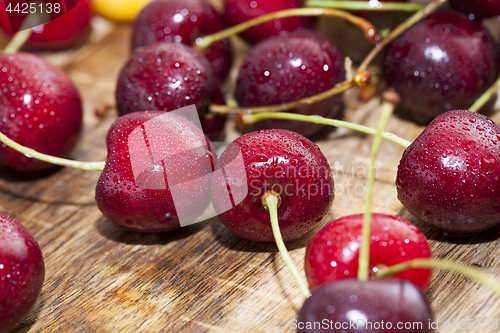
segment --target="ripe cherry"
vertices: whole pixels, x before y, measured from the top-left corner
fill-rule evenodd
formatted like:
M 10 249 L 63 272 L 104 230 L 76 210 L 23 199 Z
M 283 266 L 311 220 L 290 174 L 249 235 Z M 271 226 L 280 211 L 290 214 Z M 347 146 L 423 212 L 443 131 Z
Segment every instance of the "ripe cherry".
M 427 123 L 442 112 L 454 109 L 467 109 L 493 83 L 497 75 L 497 63 L 498 57 L 495 44 L 491 36 L 480 24 L 454 12 L 438 12 L 419 22 L 396 39 L 385 49 L 382 68 L 385 80 L 390 87 L 394 88 L 401 97 L 401 105 L 410 111 L 417 122 Z
M 404 153 L 399 165 L 396 182 L 399 199 L 410 213 L 425 223 L 448 232 L 463 233 L 475 232 L 487 229 L 500 223 L 500 126 L 485 116 L 468 111 L 457 110 L 445 113 L 433 120 Z
M 88 35 L 91 29 L 90 22 L 92 15 L 92 5 L 91 0 L 79 0 L 74 7 L 62 15 L 53 11 L 51 14 L 52 20 L 44 24 L 34 27 L 32 34 L 24 46 L 25 49 L 34 50 L 53 50 L 71 47 L 83 41 Z M 16 31 L 12 31 L 8 18 L 5 12 L 0 15 L 0 28 L 10 36 L 13 36 Z M 16 15 L 14 26 L 20 26 L 25 19 L 27 15 Z M 61 4 L 61 1 L 43 1 L 54 4 L 58 3 Z M 67 1 L 66 8 L 70 2 L 74 4 L 74 1 Z
M 344 57 L 332 41 L 319 32 L 306 31 L 290 33 L 286 35 L 273 37 L 262 42 L 255 46 L 247 56 L 242 65 L 239 73 L 235 95 L 240 106 L 259 106 L 280 104 L 297 100 L 317 94 L 332 88 L 338 83 L 345 80 Z M 330 118 L 337 114 L 341 107 L 342 95 L 337 95 L 322 101 L 288 111 L 303 114 L 312 114 Z M 323 127 L 323 125 L 283 120 L 267 120 L 256 124 L 262 128 L 282 128 L 292 130 L 309 137 Z
M 132 37 L 132 49 L 143 46 L 147 46 L 159 42 L 181 42 L 186 45 L 191 45 L 195 42 L 196 38 L 215 33 L 226 28 L 226 25 L 222 16 L 207 2 L 203 0 L 157 0 L 148 4 L 140 13 L 134 21 Z M 231 46 L 228 39 L 226 39 L 213 45 L 205 55 L 212 65 L 215 73 L 219 80 L 223 81 L 230 69 L 232 60 L 231 51 Z
M 189 47 L 181 43 L 159 43 L 143 48 L 137 49 L 121 70 L 118 80 L 116 92 L 117 109 L 120 116 L 133 112 L 148 110 L 154 110 L 171 111 L 188 105 L 195 104 L 202 119 L 205 115 L 205 111 L 216 91 L 216 83 L 212 67 L 206 58 Z
M 340 218 L 328 224 L 319 231 L 307 246 L 305 258 L 305 270 L 310 289 L 314 289 L 324 284 L 344 279 L 356 277 L 358 273 L 359 254 L 362 240 L 362 231 L 363 215 L 354 215 Z M 379 265 L 391 266 L 401 262 L 417 258 L 431 258 L 431 251 L 426 238 L 415 225 L 399 217 L 381 214 L 372 214 L 370 257 L 370 268 L 373 269 Z M 425 291 L 428 286 L 431 276 L 431 270 L 424 269 L 409 270 L 399 274 L 395 277 L 411 281 Z
M 297 324 L 298 332 L 343 332 L 347 333 L 362 332 L 372 333 L 385 332 L 432 332 L 430 324 L 433 318 L 429 304 L 421 290 L 409 281 L 393 278 L 388 279 L 363 281 L 355 279 L 348 279 L 326 284 L 313 291 L 310 297 L 306 300 L 298 314 Z
M 201 130 L 186 118 L 176 114 L 157 111 L 144 111 L 129 114 L 118 118 L 109 130 L 107 138 L 108 153 L 106 164 L 96 187 L 96 203 L 102 214 L 117 226 L 140 232 L 161 232 L 181 228 L 180 213 L 182 209 L 184 219 L 194 219 L 201 215 L 210 201 L 210 178 L 202 178 L 213 170 L 214 157 L 208 140 Z M 197 180 L 193 187 L 181 185 L 192 180 Z
M 76 88 L 65 73 L 42 58 L 32 54 L 24 53 L 8 54 L 0 55 L 0 131 L 19 144 L 49 155 L 63 157 L 67 156 L 76 143 L 82 124 L 82 107 L 80 97 Z M 1 144 L 0 149 L 0 161 L 14 168 L 26 171 L 34 171 L 54 168 L 52 164 L 33 159 Z
M 484 18 L 492 17 L 500 15 L 500 2 L 496 0 L 472 0 L 466 1 L 454 0 L 450 0 L 450 4 L 452 8 L 465 14 L 469 16 L 470 19 L 474 19 L 480 20 Z
M 304 137 L 294 132 L 275 129 L 277 130 L 264 130 L 246 134 L 238 138 L 225 150 L 216 164 L 216 170 L 224 170 L 226 177 L 213 177 L 213 200 L 216 210 L 220 212 L 219 218 L 226 227 L 240 237 L 254 241 L 267 242 L 274 242 L 269 213 L 262 204 L 262 196 L 269 191 L 273 191 L 280 196 L 281 202 L 278 208 L 278 221 L 284 241 L 291 241 L 301 237 L 317 225 L 328 213 L 334 198 L 334 187 L 332 174 L 327 160 L 316 145 Z M 241 173 L 232 162 L 240 152 L 244 166 L 246 182 L 241 183 L 240 178 L 231 176 Z M 249 191 L 237 201 L 238 195 L 233 189 L 244 187 Z M 224 207 L 230 207 L 226 212 Z M 228 197 L 234 198 L 229 201 Z
M 45 268 L 42 253 L 36 240 L 22 224 L 8 216 L 0 213 L 0 332 L 8 332 L 15 328 L 26 316 L 31 310 L 40 294 L 44 280 L 45 274 Z
M 229 25 L 233 26 L 263 15 L 282 10 L 296 8 L 300 7 L 300 0 L 225 0 L 224 5 L 224 17 Z M 270 37 L 285 34 L 296 30 L 313 29 L 315 22 L 315 18 L 311 17 L 289 17 L 266 22 L 243 32 L 239 35 L 250 43 L 254 44 Z

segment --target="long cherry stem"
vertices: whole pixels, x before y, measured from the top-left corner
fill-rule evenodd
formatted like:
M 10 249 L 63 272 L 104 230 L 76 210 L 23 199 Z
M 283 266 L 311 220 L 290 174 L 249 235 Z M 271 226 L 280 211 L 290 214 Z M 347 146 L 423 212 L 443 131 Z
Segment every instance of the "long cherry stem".
M 369 279 L 370 267 L 369 269 L 370 257 L 371 221 L 372 215 L 372 203 L 373 189 L 375 181 L 376 162 L 378 153 L 382 140 L 382 134 L 396 106 L 396 104 L 389 101 L 384 101 L 382 105 L 380 118 L 378 124 L 376 133 L 372 144 L 371 155 L 371 160 L 367 179 L 366 192 L 366 208 L 363 219 L 362 232 L 362 241 L 360 250 L 358 270 L 358 279 L 361 281 L 365 281 Z
M 326 125 L 336 127 L 346 128 L 361 132 L 368 134 L 374 135 L 378 132 L 374 129 L 369 127 L 335 119 L 331 119 L 313 115 L 304 115 L 281 112 L 271 112 L 273 113 L 242 114 L 238 117 L 237 121 L 240 126 L 244 127 L 266 119 L 275 119 L 294 120 L 313 123 Z M 406 149 L 411 143 L 411 142 L 391 133 L 385 132 L 381 133 L 382 138 L 393 142 L 400 145 Z
M 498 78 L 492 86 L 482 94 L 482 95 L 469 109 L 469 111 L 474 112 L 478 112 L 493 96 L 493 95 L 497 93 L 499 88 L 500 88 L 500 78 Z
M 369 65 L 375 58 L 383 49 L 387 45 L 400 35 L 405 31 L 421 20 L 428 16 L 448 1 L 449 0 L 435 0 L 430 3 L 424 8 L 413 15 L 397 27 L 370 52 L 361 64 L 358 69 L 358 71 L 365 71 Z
M 202 37 L 197 38 L 193 47 L 195 49 L 203 53 L 213 44 L 224 39 L 258 25 L 266 22 L 282 18 L 297 16 L 332 16 L 342 18 L 354 24 L 363 30 L 366 37 L 375 44 L 380 40 L 375 28 L 370 22 L 360 17 L 355 16 L 347 12 L 335 9 L 319 8 L 294 8 L 270 13 L 242 23 L 216 33 Z
M 400 3 L 372 1 L 347 1 L 325 0 L 310 0 L 305 2 L 305 7 L 310 7 L 331 8 L 345 10 L 352 10 L 375 11 L 396 11 L 413 12 L 421 10 L 425 7 L 422 5 L 407 3 Z
M 389 267 L 378 268 L 376 272 L 372 276 L 376 278 L 386 278 L 407 270 L 417 268 L 439 268 L 455 272 L 481 283 L 489 288 L 500 297 L 500 281 L 478 269 L 468 266 L 462 265 L 452 262 L 443 260 L 424 258 L 420 259 L 415 259 Z
M 248 113 L 271 112 L 278 112 L 290 110 L 305 105 L 309 105 L 323 100 L 338 94 L 347 90 L 353 86 L 353 81 L 345 81 L 335 85 L 335 87 L 331 89 L 316 95 L 299 100 L 287 103 L 276 105 L 248 107 L 236 107 L 214 104 L 210 104 L 209 111 L 213 113 L 226 114 L 239 114 Z
M 277 210 L 280 204 L 281 200 L 280 196 L 274 191 L 267 191 L 262 198 L 262 203 L 265 208 L 269 211 L 271 224 L 274 237 L 279 251 L 283 260 L 287 266 L 290 272 L 296 281 L 305 298 L 309 297 L 310 293 L 309 289 L 306 284 L 301 277 L 297 269 L 289 255 L 281 235 L 278 219 L 278 215 Z
M 103 171 L 106 162 L 87 162 L 75 161 L 57 157 L 51 156 L 46 154 L 40 153 L 30 148 L 21 145 L 12 140 L 2 133 L 0 131 L 0 141 L 9 147 L 27 156 L 46 162 L 57 165 L 69 167 L 86 170 Z

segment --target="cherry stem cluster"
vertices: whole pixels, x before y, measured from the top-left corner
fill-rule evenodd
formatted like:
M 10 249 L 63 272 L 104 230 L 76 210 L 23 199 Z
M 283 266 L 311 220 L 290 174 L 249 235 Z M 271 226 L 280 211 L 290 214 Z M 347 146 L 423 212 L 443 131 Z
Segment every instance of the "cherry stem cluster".
M 280 230 L 277 211 L 281 201 L 280 195 L 273 191 L 267 191 L 262 197 L 262 203 L 264 207 L 269 211 L 272 230 L 277 246 L 283 260 L 297 283 L 305 298 L 307 298 L 311 295 L 307 285 L 301 277 L 298 270 L 294 264 L 288 252 L 283 240 Z
M 413 12 L 421 10 L 425 7 L 422 5 L 407 3 L 379 2 L 380 1 L 371 2 L 373 1 L 347 1 L 325 0 L 309 0 L 305 2 L 305 7 L 335 8 L 333 9 L 352 10 L 375 11 L 396 11 Z
M 326 125 L 336 127 L 346 128 L 373 135 L 377 133 L 375 129 L 365 126 L 345 121 L 334 119 L 325 118 L 321 116 L 311 115 L 304 115 L 282 112 L 267 112 L 269 113 L 246 114 L 242 114 L 238 116 L 237 120 L 239 127 L 244 127 L 266 119 L 276 119 L 293 120 Z M 406 149 L 411 143 L 411 142 L 391 133 L 386 132 L 382 132 L 381 137 L 400 145 Z
M 379 149 L 382 142 L 382 134 L 396 106 L 396 104 L 389 101 L 384 101 L 381 108 L 381 113 L 376 132 L 372 145 L 371 154 L 371 160 L 367 178 L 366 193 L 366 208 L 363 219 L 362 232 L 362 241 L 360 250 L 358 270 L 358 279 L 361 281 L 365 281 L 369 279 L 369 274 L 370 270 L 369 266 L 370 258 L 371 221 L 372 215 L 372 203 L 373 189 L 375 181 L 376 162 Z
M 489 89 L 485 91 L 481 97 L 469 108 L 469 111 L 473 112 L 477 112 L 497 93 L 499 88 L 500 88 L 500 78 L 498 78 L 495 82 Z
M 0 132 L 0 141 L 7 146 L 29 157 L 37 159 L 46 162 L 57 165 L 69 167 L 86 170 L 102 171 L 104 168 L 105 162 L 84 162 L 65 159 L 44 154 L 36 151 L 30 148 L 25 147 L 17 143 L 9 138 L 4 134 Z
M 372 276 L 375 278 L 386 278 L 407 270 L 409 269 L 422 268 L 439 268 L 455 272 L 479 282 L 490 289 L 500 297 L 500 281 L 478 269 L 468 266 L 458 264 L 453 262 L 443 260 L 424 258 L 419 259 L 415 259 L 397 264 L 393 266 L 389 267 L 376 268 L 376 270 Z
M 207 36 L 197 38 L 193 47 L 193 48 L 202 53 L 204 53 L 213 44 L 231 36 L 242 32 L 248 29 L 267 22 L 282 18 L 301 16 L 330 16 L 342 18 L 354 24 L 363 30 L 366 37 L 375 44 L 380 40 L 375 28 L 369 21 L 341 10 L 322 8 L 294 8 L 270 13 L 242 23 L 229 28 Z

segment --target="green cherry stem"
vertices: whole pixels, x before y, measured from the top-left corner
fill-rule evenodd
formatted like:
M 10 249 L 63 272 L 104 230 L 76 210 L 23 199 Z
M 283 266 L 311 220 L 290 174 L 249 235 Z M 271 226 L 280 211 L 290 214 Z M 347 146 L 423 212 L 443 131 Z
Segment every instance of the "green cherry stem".
M 455 272 L 481 283 L 489 288 L 500 297 L 500 281 L 478 269 L 468 266 L 462 265 L 452 262 L 443 260 L 424 258 L 420 259 L 415 259 L 392 266 L 388 267 L 378 267 L 376 271 L 372 276 L 376 278 L 386 278 L 407 270 L 417 268 L 439 268 Z
M 497 93 L 499 88 L 500 88 L 500 76 L 491 87 L 483 93 L 483 94 L 469 109 L 469 111 L 474 112 L 478 112 L 493 96 L 493 95 Z
M 267 191 L 262 197 L 262 205 L 269 211 L 271 224 L 274 237 L 279 251 L 283 260 L 287 266 L 290 272 L 296 281 L 305 298 L 309 298 L 310 292 L 307 285 L 301 277 L 297 269 L 289 255 L 281 234 L 278 219 L 278 215 L 277 210 L 281 202 L 281 197 L 276 192 L 272 191 Z
M 396 11 L 413 12 L 421 10 L 425 7 L 422 5 L 407 3 L 400 3 L 372 1 L 347 1 L 325 0 L 310 0 L 305 2 L 305 7 L 310 7 L 331 8 L 345 10 L 353 10 L 376 11 Z
M 400 25 L 393 30 L 388 36 L 379 43 L 376 46 L 367 56 L 363 61 L 359 67 L 357 72 L 365 71 L 369 65 L 375 58 L 383 49 L 387 45 L 400 35 L 405 31 L 421 20 L 428 16 L 448 1 L 449 0 L 434 0 L 422 9 L 414 14 Z
M 345 81 L 336 85 L 331 89 L 316 95 L 299 100 L 282 104 L 275 105 L 248 107 L 238 107 L 223 105 L 211 104 L 208 110 L 212 113 L 225 114 L 235 114 L 267 112 L 278 112 L 290 110 L 305 105 L 309 105 L 323 100 L 338 94 L 347 90 L 353 86 L 353 81 Z
M 386 92 L 384 95 L 384 101 L 381 108 L 381 113 L 376 132 L 372 145 L 371 154 L 371 160 L 367 179 L 366 192 L 366 208 L 363 219 L 362 232 L 362 241 L 360 250 L 358 270 L 358 279 L 361 281 L 365 281 L 369 279 L 370 271 L 369 265 L 370 257 L 371 221 L 372 215 L 372 202 L 373 190 L 375 179 L 376 162 L 379 149 L 382 142 L 382 134 L 396 106 L 396 103 L 393 103 L 388 96 L 396 93 Z
M 26 18 L 22 24 L 19 31 L 15 34 L 8 44 L 4 49 L 2 53 L 7 54 L 12 54 L 18 52 L 31 36 L 33 32 L 33 27 L 41 24 L 44 20 L 48 21 L 44 14 L 38 13 L 30 13 Z
M 9 147 L 27 156 L 43 161 L 53 164 L 63 166 L 86 170 L 102 171 L 104 168 L 105 162 L 87 162 L 75 161 L 57 157 L 52 156 L 40 153 L 30 148 L 25 147 L 17 143 L 9 138 L 4 134 L 0 132 L 0 141 Z
M 263 23 L 277 19 L 288 17 L 301 16 L 332 16 L 344 19 L 354 24 L 362 29 L 367 39 L 376 44 L 380 39 L 374 26 L 368 21 L 362 18 L 341 10 L 322 8 L 294 8 L 270 13 L 242 23 L 216 33 L 202 37 L 197 38 L 193 46 L 193 48 L 202 53 L 203 53 L 213 44 L 231 36 Z
M 241 114 L 237 119 L 238 124 L 240 127 L 244 127 L 266 119 L 274 119 L 293 120 L 313 123 L 326 125 L 336 127 L 346 128 L 372 135 L 374 135 L 378 132 L 374 129 L 369 127 L 335 119 L 331 119 L 313 115 L 304 115 L 281 112 L 271 112 L 267 113 L 247 114 Z M 411 142 L 391 133 L 386 132 L 382 132 L 381 135 L 384 139 L 388 140 L 400 145 L 406 149 L 411 143 Z

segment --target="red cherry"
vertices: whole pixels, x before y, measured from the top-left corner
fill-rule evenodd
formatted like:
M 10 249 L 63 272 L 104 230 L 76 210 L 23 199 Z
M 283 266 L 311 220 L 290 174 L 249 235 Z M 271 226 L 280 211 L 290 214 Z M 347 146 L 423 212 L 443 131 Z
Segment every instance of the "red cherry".
M 305 302 L 299 312 L 297 321 L 292 323 L 297 325 L 298 332 L 338 332 L 353 333 L 364 332 L 369 333 L 392 332 L 396 333 L 403 332 L 425 333 L 434 331 L 430 326 L 433 318 L 430 306 L 425 296 L 419 288 L 405 280 L 390 278 L 392 279 L 361 281 L 354 279 L 347 279 L 324 285 L 315 290 Z
M 500 1 L 496 0 L 470 0 L 466 1 L 460 0 L 450 0 L 450 4 L 452 8 L 465 14 L 469 16 L 470 19 L 474 19 L 474 18 L 479 20 L 485 18 L 492 17 L 500 15 Z
M 24 46 L 25 49 L 34 50 L 56 50 L 71 47 L 83 41 L 91 31 L 90 22 L 92 15 L 92 5 L 90 0 L 79 0 L 73 8 L 63 15 L 52 13 L 52 20 L 42 25 L 34 27 L 33 32 L 29 39 Z M 14 36 L 6 12 L 0 15 L 0 28 L 10 36 Z M 21 21 L 13 23 L 18 27 L 26 17 L 25 15 L 20 15 L 15 17 Z M 54 3 L 61 3 L 61 1 L 44 1 Z
M 36 240 L 22 224 L 8 216 L 0 213 L 0 333 L 6 333 L 12 330 L 23 320 L 33 307 L 41 291 L 45 275 L 45 268 L 42 253 Z
M 82 109 L 80 97 L 76 88 L 65 73 L 42 58 L 33 54 L 23 53 L 18 53 L 10 55 L 0 55 L 0 131 L 19 144 L 49 155 L 63 157 L 67 156 L 76 143 L 82 124 Z M 53 168 L 54 165 L 28 157 L 4 145 L 0 145 L 0 161 L 16 169 L 28 171 L 33 171 Z
M 195 42 L 196 38 L 215 33 L 226 28 L 226 25 L 222 16 L 207 2 L 203 0 L 157 0 L 151 2 L 142 10 L 134 21 L 132 39 L 132 49 L 143 46 L 147 46 L 159 42 L 181 42 L 186 45 L 191 45 Z M 219 80 L 223 81 L 230 69 L 232 60 L 231 51 L 231 46 L 228 39 L 217 43 L 210 47 L 210 51 L 205 55 L 212 65 L 215 73 Z
M 117 226 L 140 232 L 160 232 L 180 228 L 179 209 L 189 216 L 184 217 L 195 219 L 202 214 L 210 200 L 210 178 L 202 178 L 213 170 L 213 157 L 209 142 L 200 129 L 187 119 L 175 114 L 158 111 L 144 111 L 129 114 L 118 118 L 109 130 L 107 139 L 108 153 L 106 164 L 96 187 L 96 203 L 102 214 Z M 182 184 L 177 190 L 175 200 L 172 193 L 172 185 Z M 185 183 L 197 179 L 195 186 L 181 186 Z
M 310 31 L 303 31 L 270 38 L 256 45 L 247 56 L 243 63 L 239 72 L 235 96 L 240 106 L 252 106 L 275 105 L 293 101 L 312 96 L 332 88 L 338 83 L 345 80 L 344 57 L 334 43 L 321 33 Z M 288 111 L 308 115 L 319 115 L 330 119 L 337 114 L 342 104 L 342 95 L 338 95 L 319 102 Z M 289 129 L 309 137 L 321 129 L 323 125 L 295 121 L 279 120 L 267 120 L 256 124 L 264 129 L 277 128 Z
M 218 212 L 223 212 L 218 217 L 226 227 L 240 237 L 254 241 L 267 242 L 274 242 L 269 213 L 262 205 L 262 196 L 268 191 L 275 191 L 281 198 L 281 203 L 278 208 L 278 220 L 284 241 L 291 241 L 301 237 L 315 227 L 328 213 L 334 198 L 333 179 L 328 162 L 317 146 L 309 140 L 297 133 L 285 130 L 263 130 L 243 135 L 235 140 L 223 153 L 216 164 L 216 170 L 224 170 L 226 176 L 214 176 L 212 180 L 213 203 Z M 246 174 L 241 177 L 233 177 L 241 173 L 240 165 L 231 163 L 240 152 Z M 249 189 L 243 196 L 233 189 Z M 224 207 L 233 207 L 224 212 Z
M 154 110 L 171 111 L 188 105 L 195 104 L 199 113 L 202 118 L 216 91 L 216 83 L 212 67 L 206 58 L 188 46 L 180 43 L 159 43 L 143 48 L 137 49 L 121 70 L 118 80 L 116 92 L 117 109 L 120 116 L 133 112 L 148 110 Z
M 287 9 L 299 8 L 301 0 L 225 0 L 224 7 L 225 10 L 224 17 L 230 26 L 236 25 L 269 13 Z M 290 17 L 275 20 L 258 25 L 241 33 L 240 36 L 250 43 L 254 44 L 270 37 L 279 35 L 297 30 L 310 29 L 314 28 L 315 18 L 311 17 Z
M 343 217 L 328 224 L 319 231 L 307 246 L 305 258 L 305 271 L 310 288 L 314 289 L 323 284 L 357 276 L 358 270 L 359 253 L 362 240 L 362 234 L 363 214 Z M 415 225 L 399 217 L 381 214 L 372 214 L 372 222 L 370 252 L 370 269 L 380 265 L 391 266 L 409 260 L 419 258 L 431 258 L 431 251 L 426 238 Z M 428 269 L 414 269 L 397 274 L 396 277 L 411 281 L 425 291 L 428 286 L 432 271 Z
M 434 119 L 409 147 L 404 153 L 399 164 L 396 182 L 399 199 L 410 213 L 427 224 L 447 232 L 462 233 L 478 232 L 500 224 L 500 126 L 485 116 L 468 111 L 450 111 Z
M 498 57 L 495 43 L 490 35 L 479 23 L 469 20 L 465 17 L 455 12 L 437 12 L 421 21 L 405 32 L 386 47 L 382 68 L 386 83 L 395 89 L 401 98 L 401 105 L 410 111 L 418 122 L 427 123 L 439 114 L 455 109 L 465 109 L 471 106 L 478 97 L 488 88 L 492 85 L 497 76 L 497 65 Z

